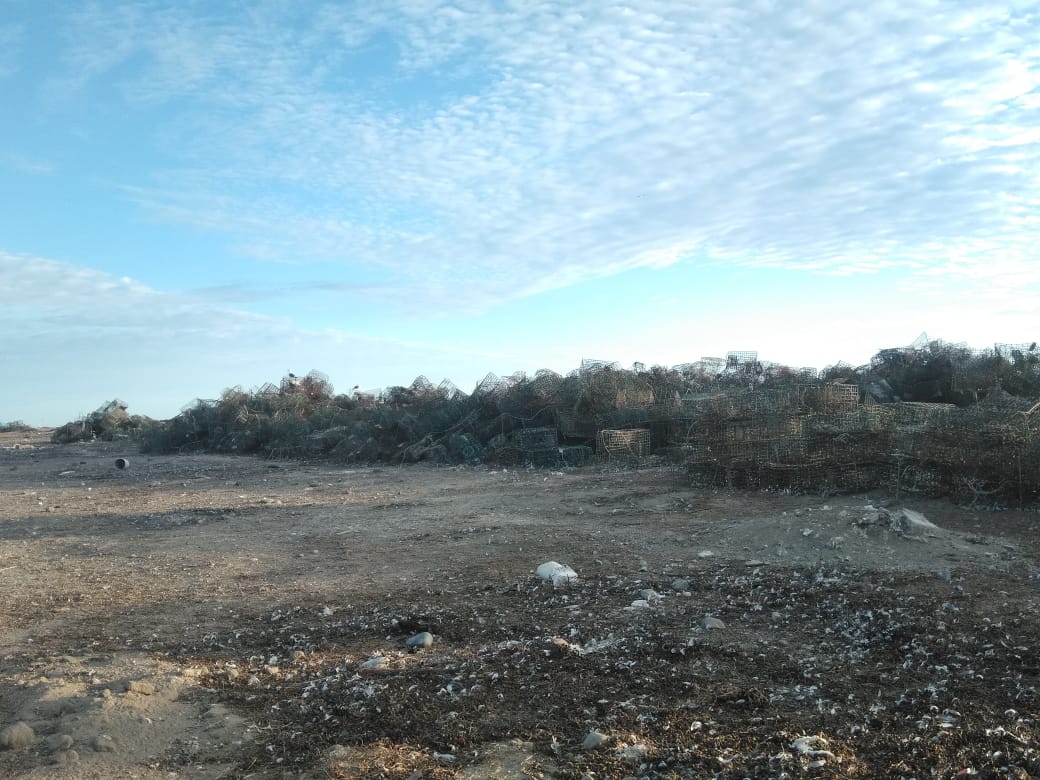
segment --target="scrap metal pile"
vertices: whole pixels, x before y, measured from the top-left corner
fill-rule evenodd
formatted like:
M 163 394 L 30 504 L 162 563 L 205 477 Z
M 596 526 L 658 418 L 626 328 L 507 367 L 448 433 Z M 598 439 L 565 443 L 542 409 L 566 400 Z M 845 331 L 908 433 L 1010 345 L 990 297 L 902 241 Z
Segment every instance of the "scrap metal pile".
M 844 390 L 858 391 L 855 385 L 820 385 L 771 391 L 758 390 L 694 399 L 688 403 L 689 434 L 683 446 L 690 472 L 700 481 L 719 486 L 783 488 L 843 492 L 885 488 L 890 491 L 952 496 L 973 501 L 1026 503 L 1040 498 L 1040 417 L 1006 405 L 982 402 L 967 409 L 940 403 L 905 402 L 864 404 Z
M 172 420 L 141 429 L 145 450 L 257 453 L 272 457 L 320 458 L 346 462 L 478 462 L 549 467 L 582 466 L 594 460 L 632 462 L 653 454 L 680 460 L 697 481 L 717 486 L 760 487 L 813 491 L 853 491 L 884 487 L 894 491 L 951 496 L 989 503 L 1026 503 L 1040 498 L 1040 351 L 1036 344 L 1000 345 L 982 352 L 934 341 L 879 352 L 867 367 L 839 364 L 818 372 L 761 362 L 753 351 L 672 367 L 634 365 L 630 370 L 606 361 L 587 361 L 566 376 L 543 370 L 534 375 L 487 376 L 468 396 L 448 381 L 435 385 L 422 376 L 410 385 L 372 394 L 335 395 L 327 378 L 317 372 L 248 392 L 233 387 L 215 401 L 197 401 Z

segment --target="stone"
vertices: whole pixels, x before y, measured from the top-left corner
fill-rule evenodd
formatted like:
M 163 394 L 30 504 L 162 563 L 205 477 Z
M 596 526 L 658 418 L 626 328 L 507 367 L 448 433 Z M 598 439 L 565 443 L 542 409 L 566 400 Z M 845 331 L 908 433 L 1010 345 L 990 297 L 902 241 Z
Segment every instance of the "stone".
M 106 734 L 100 734 L 93 740 L 93 749 L 97 752 L 116 752 L 116 744 L 112 737 Z
M 538 566 L 535 573 L 543 580 L 551 581 L 555 588 L 577 581 L 578 577 L 577 573 L 569 566 L 553 561 L 548 561 Z
M 598 731 L 594 730 L 587 734 L 581 745 L 582 749 L 588 751 L 598 749 L 606 744 L 611 740 L 608 736 Z
M 433 645 L 434 639 L 433 635 L 429 632 L 424 631 L 416 634 L 408 638 L 405 643 L 407 647 L 414 650 L 423 649 L 427 649 Z
M 32 728 L 23 721 L 19 721 L 3 729 L 0 733 L 0 748 L 5 749 L 18 749 L 28 747 L 32 744 L 35 738 L 35 734 Z
M 703 620 L 702 625 L 707 630 L 714 630 L 725 629 L 726 627 L 725 623 L 721 620 L 717 618 L 709 616 L 706 616 Z
M 688 591 L 691 585 L 690 579 L 686 578 L 674 578 L 671 583 L 671 587 L 674 591 L 681 592 Z
M 907 508 L 903 508 L 895 512 L 889 514 L 889 526 L 891 531 L 904 535 L 919 535 L 930 534 L 940 531 L 939 527 L 929 521 L 922 513 Z
M 361 664 L 361 669 L 381 669 L 386 668 L 388 662 L 384 656 L 377 655 L 370 658 Z

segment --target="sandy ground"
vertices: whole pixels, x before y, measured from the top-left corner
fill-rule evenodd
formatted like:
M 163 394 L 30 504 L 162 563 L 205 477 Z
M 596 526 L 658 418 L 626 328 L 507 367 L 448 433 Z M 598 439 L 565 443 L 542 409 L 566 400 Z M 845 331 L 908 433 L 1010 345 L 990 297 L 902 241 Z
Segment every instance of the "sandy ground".
M 117 442 L 55 446 L 37 432 L 0 434 L 0 775 L 15 778 L 351 778 L 1040 777 L 1037 512 L 983 512 L 905 495 L 804 496 L 710 492 L 692 487 L 682 470 L 659 464 L 627 471 L 607 464 L 566 472 L 465 467 L 354 468 L 217 456 L 143 456 Z M 571 565 L 578 579 L 555 587 L 534 573 L 547 560 Z M 406 642 L 428 631 L 433 645 L 414 651 Z M 933 525 L 914 524 L 903 508 L 924 515 Z

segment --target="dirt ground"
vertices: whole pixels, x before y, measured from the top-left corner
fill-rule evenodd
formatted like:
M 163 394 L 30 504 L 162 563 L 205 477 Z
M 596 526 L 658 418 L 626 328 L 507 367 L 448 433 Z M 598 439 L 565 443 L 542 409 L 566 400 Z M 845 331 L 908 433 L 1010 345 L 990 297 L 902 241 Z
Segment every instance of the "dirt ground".
M 475 467 L 354 468 L 218 456 L 144 456 L 116 442 L 51 446 L 45 432 L 0 433 L 0 749 L 0 776 L 15 778 L 503 778 L 1040 778 L 1039 515 L 1032 511 L 984 511 L 911 496 L 804 496 L 706 491 L 692 486 L 682 470 L 661 463 L 628 470 L 605 464 L 562 472 Z M 548 560 L 572 566 L 578 579 L 553 586 L 534 572 Z

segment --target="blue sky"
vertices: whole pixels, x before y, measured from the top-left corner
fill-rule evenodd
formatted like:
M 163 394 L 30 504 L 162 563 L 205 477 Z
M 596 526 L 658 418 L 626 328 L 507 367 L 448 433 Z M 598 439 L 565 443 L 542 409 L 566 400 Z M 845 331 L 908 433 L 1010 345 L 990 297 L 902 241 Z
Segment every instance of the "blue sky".
M 1036 340 L 1040 332 L 1040 4 L 907 0 L 713 0 L 697 3 L 650 0 L 360 0 L 356 2 L 0 1 L 0 366 L 0 419 L 59 425 L 119 396 L 137 413 L 166 418 L 194 399 L 318 369 L 341 391 L 410 383 L 419 373 L 470 390 L 486 373 L 574 369 L 585 358 L 672 365 L 740 349 L 795 366 L 866 362 L 879 348 L 908 344 L 921 333 L 974 346 Z

